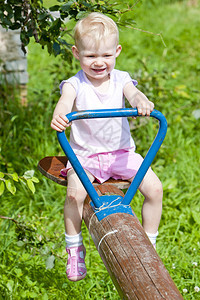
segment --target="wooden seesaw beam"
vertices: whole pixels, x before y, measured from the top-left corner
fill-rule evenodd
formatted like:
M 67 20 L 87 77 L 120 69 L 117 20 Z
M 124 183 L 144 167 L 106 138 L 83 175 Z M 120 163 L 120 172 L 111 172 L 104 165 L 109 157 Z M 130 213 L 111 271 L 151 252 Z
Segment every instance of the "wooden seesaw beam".
M 159 257 L 151 244 L 135 214 L 133 215 L 122 213 L 118 213 L 112 214 L 99 221 L 91 205 L 91 200 L 88 195 L 84 203 L 83 218 L 98 251 L 104 263 L 119 294 L 122 299 L 141 300 L 145 299 L 150 300 L 158 299 L 175 300 L 183 299 L 181 295 Z M 38 163 L 38 168 L 42 174 L 59 184 L 66 186 L 68 181 L 60 175 L 60 170 L 66 166 L 67 159 L 64 155 L 60 157 L 45 157 Z M 115 194 L 123 196 L 123 192 L 119 189 L 127 188 L 130 185 L 128 181 L 115 180 L 111 179 L 101 185 L 94 183 L 95 189 L 99 195 L 111 195 Z
M 121 299 L 140 300 L 159 300 L 163 299 L 170 300 L 178 300 L 183 298 L 151 243 L 148 238 L 135 214 L 134 216 L 123 213 L 119 213 L 111 214 L 99 222 L 90 204 L 89 195 L 86 199 L 83 212 L 83 218 L 86 225 L 98 251 L 117 290 L 121 298 Z M 100 195 L 112 193 L 123 196 L 123 193 L 117 188 L 113 186 L 104 184 L 106 185 L 99 185 L 96 189 Z
M 159 130 L 134 179 L 124 196 L 119 188 L 120 186 L 119 182 L 117 187 L 111 185 L 107 182 L 94 188 L 69 143 L 64 132 L 57 132 L 58 139 L 62 148 L 72 165 L 88 194 L 84 205 L 83 218 L 104 263 L 122 299 L 140 300 L 147 299 L 151 300 L 158 299 L 175 300 L 183 299 L 181 295 L 145 233 L 137 218 L 131 208 L 130 203 L 134 196 L 141 182 L 153 160 L 165 137 L 167 128 L 167 123 L 165 118 L 159 111 L 153 110 L 150 116 L 153 117 L 159 121 Z M 73 112 L 67 115 L 69 122 L 81 119 L 92 118 L 119 117 L 138 116 L 137 110 L 132 108 L 128 109 L 115 109 Z M 57 166 L 52 163 L 52 168 L 46 169 L 41 167 L 41 163 L 39 163 L 39 169 L 44 175 L 60 184 L 67 185 L 62 182 L 51 175 L 50 169 L 54 172 Z M 61 166 L 57 174 L 59 178 Z

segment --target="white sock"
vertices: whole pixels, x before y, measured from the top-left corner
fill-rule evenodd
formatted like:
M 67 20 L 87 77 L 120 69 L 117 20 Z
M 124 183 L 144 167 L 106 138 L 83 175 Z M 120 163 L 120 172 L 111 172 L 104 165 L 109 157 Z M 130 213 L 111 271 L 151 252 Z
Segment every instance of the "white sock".
M 154 234 L 148 233 L 146 232 L 147 235 L 151 243 L 154 245 L 156 244 L 156 239 L 158 235 L 158 231 Z
M 82 245 L 83 238 L 82 236 L 82 232 L 78 233 L 80 234 L 74 235 L 67 235 L 65 232 L 65 236 L 66 246 L 67 248 L 78 247 Z

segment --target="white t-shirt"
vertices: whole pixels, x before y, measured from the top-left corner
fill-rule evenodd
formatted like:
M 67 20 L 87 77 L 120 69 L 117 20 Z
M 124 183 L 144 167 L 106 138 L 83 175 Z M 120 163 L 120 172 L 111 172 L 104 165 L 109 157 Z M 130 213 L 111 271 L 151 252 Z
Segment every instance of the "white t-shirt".
M 76 154 L 83 156 L 89 156 L 93 154 L 100 153 L 109 152 L 121 149 L 125 149 L 136 146 L 131 136 L 128 121 L 126 117 L 119 117 L 117 118 L 102 118 L 90 119 L 76 120 L 72 122 L 70 137 L 70 144 Z M 103 109 L 117 109 L 125 107 L 125 101 L 123 93 L 123 88 L 127 83 L 132 81 L 134 85 L 138 84 L 136 80 L 132 80 L 130 76 L 127 72 L 116 70 L 114 69 L 110 75 L 110 84 L 107 93 L 103 94 L 99 93 L 97 90 L 88 79 L 82 70 L 78 72 L 75 76 L 61 82 L 60 89 L 62 94 L 62 87 L 64 83 L 69 82 L 74 88 L 76 92 L 76 97 L 72 111 Z

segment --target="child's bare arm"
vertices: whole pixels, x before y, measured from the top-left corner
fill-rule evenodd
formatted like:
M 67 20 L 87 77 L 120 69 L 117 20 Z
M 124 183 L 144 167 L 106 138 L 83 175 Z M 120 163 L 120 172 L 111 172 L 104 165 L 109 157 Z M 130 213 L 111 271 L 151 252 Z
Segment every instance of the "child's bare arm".
M 131 105 L 133 107 L 138 109 L 138 114 L 141 115 L 146 116 L 144 115 L 149 116 L 151 112 L 152 112 L 154 108 L 154 104 L 150 101 L 148 99 L 145 95 L 134 86 L 132 82 L 129 83 L 128 82 L 124 88 L 124 94 L 127 99 Z
M 70 113 L 72 110 L 73 104 L 76 97 L 76 93 L 74 88 L 73 87 L 70 83 L 65 83 L 63 86 L 62 90 L 62 94 L 58 102 L 54 111 L 53 116 L 51 123 L 51 127 L 55 130 L 60 132 L 66 129 L 66 127 L 70 126 L 71 124 L 66 117 L 66 114 Z

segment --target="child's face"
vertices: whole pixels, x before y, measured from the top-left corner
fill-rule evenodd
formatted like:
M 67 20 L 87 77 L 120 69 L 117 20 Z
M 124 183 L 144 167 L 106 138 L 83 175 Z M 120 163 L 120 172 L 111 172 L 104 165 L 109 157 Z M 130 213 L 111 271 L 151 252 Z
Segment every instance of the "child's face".
M 81 67 L 90 81 L 93 83 L 100 83 L 105 81 L 109 79 L 110 72 L 114 69 L 115 65 L 116 57 L 120 54 L 121 50 L 121 45 L 116 46 L 116 39 L 114 35 L 110 35 L 109 39 L 100 41 L 98 47 L 96 45 L 94 41 L 89 37 L 85 37 L 82 41 L 81 46 L 77 47 L 73 46 L 72 48 L 73 54 L 80 62 Z

